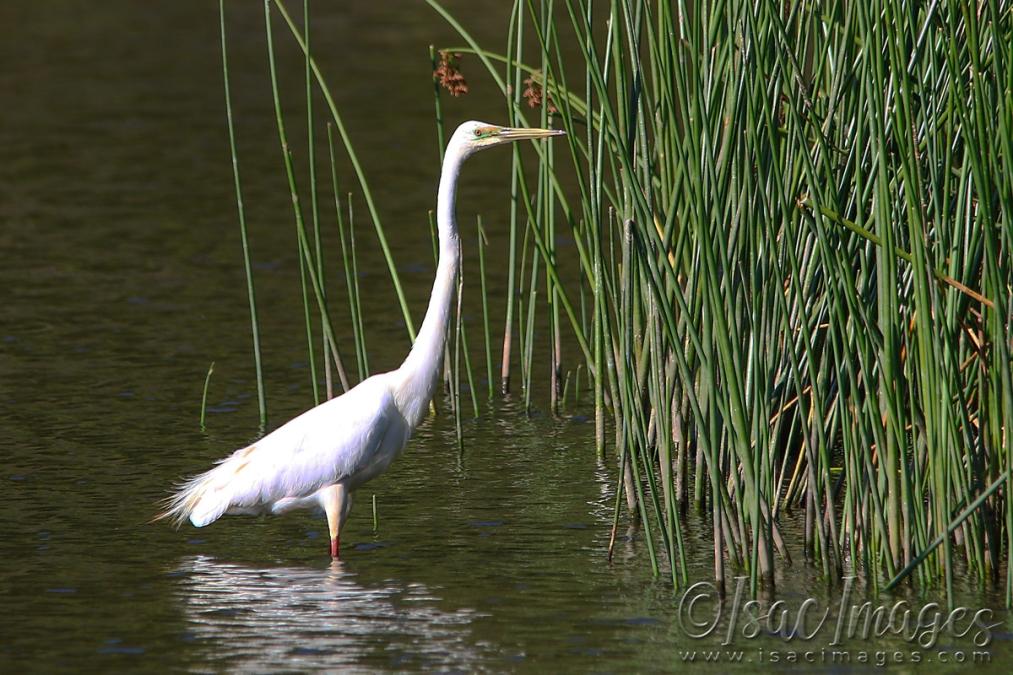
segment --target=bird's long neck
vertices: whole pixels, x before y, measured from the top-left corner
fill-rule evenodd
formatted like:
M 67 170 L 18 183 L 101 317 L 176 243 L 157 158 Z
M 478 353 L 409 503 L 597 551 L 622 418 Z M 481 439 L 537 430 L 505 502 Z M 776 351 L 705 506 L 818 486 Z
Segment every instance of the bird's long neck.
M 443 163 L 438 194 L 437 215 L 439 246 L 439 260 L 427 312 L 410 353 L 400 368 L 400 385 L 395 395 L 402 413 L 414 428 L 425 415 L 438 383 L 451 307 L 456 289 L 456 282 L 460 261 L 460 244 L 456 222 L 455 206 L 458 175 L 464 158 L 449 147 Z

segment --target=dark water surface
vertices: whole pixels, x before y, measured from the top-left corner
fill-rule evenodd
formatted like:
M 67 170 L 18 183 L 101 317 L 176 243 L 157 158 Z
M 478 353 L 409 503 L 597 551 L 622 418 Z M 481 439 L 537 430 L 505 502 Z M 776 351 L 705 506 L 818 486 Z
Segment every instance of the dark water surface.
M 258 436 L 255 387 L 220 79 L 216 3 L 191 0 L 164 3 L 13 0 L 0 5 L 0 481 L 0 672 L 394 670 L 677 671 L 689 650 L 720 648 L 730 609 L 711 638 L 690 639 L 669 582 L 653 576 L 640 535 L 622 529 L 614 562 L 605 560 L 614 501 L 614 468 L 594 462 L 591 424 L 579 414 L 526 416 L 517 400 L 498 403 L 465 423 L 466 452 L 459 456 L 449 415 L 428 420 L 393 470 L 362 490 L 343 538 L 343 561 L 328 560 L 325 521 L 305 511 L 277 519 L 228 518 L 203 531 L 146 524 L 169 485 Z M 425 309 L 433 268 L 426 218 L 438 176 L 427 46 L 460 43 L 424 2 L 317 3 L 314 43 L 369 176 L 417 322 Z M 265 365 L 272 428 L 311 404 L 294 233 L 273 118 L 260 2 L 229 2 L 230 47 L 241 158 L 263 325 Z M 366 325 L 373 371 L 396 366 L 409 345 L 364 207 L 356 200 Z M 474 159 L 465 172 L 460 211 L 462 227 L 480 210 L 491 234 L 490 277 L 497 326 L 502 312 L 508 154 Z M 292 144 L 303 163 L 302 69 L 285 27 L 276 25 Z M 822 650 L 832 640 L 830 628 L 808 644 L 772 633 L 732 640 L 729 649 L 745 650 L 741 670 L 770 671 L 769 650 Z M 779 577 L 779 595 L 797 609 L 808 596 L 827 608 L 841 594 L 800 558 Z M 475 92 L 464 100 L 445 101 L 448 121 L 503 119 L 501 104 L 474 62 L 467 63 Z M 509 2 L 447 2 L 485 44 L 503 43 Z M 695 581 L 710 579 L 709 532 L 694 516 L 686 520 Z M 972 659 L 970 636 L 922 650 L 937 671 L 966 672 L 970 665 L 943 666 L 939 659 Z M 1010 636 L 1004 624 L 994 629 L 988 670 L 1009 672 Z M 860 650 L 910 653 L 913 646 L 895 637 L 849 644 L 854 660 Z M 971 608 L 1002 606 L 996 593 L 967 588 L 959 601 Z M 207 431 L 197 428 L 201 387 L 213 360 Z M 331 194 L 321 196 L 328 248 L 337 262 Z M 470 274 L 466 317 L 479 339 L 476 275 Z M 466 274 L 477 271 L 471 229 L 464 232 Z M 803 664 L 797 669 L 876 670 L 876 666 Z M 347 320 L 336 310 L 342 346 L 352 354 Z M 343 189 L 361 193 L 348 166 L 340 166 Z M 370 501 L 376 494 L 380 528 L 373 532 Z

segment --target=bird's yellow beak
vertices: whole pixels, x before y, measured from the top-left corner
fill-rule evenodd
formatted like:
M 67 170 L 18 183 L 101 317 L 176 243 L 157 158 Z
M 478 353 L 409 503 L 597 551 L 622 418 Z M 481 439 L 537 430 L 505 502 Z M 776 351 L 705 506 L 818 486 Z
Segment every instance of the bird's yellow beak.
M 558 129 L 520 128 L 513 128 L 503 127 L 496 136 L 506 141 L 510 141 L 530 139 L 538 139 L 556 136 L 565 135 L 565 131 Z

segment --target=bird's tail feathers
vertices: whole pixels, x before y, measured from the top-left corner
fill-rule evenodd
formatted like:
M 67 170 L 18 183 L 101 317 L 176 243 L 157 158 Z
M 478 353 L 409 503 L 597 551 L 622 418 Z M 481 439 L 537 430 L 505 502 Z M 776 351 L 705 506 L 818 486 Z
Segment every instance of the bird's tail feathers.
M 197 527 L 202 527 L 215 521 L 229 508 L 231 496 L 218 479 L 220 475 L 220 466 L 185 481 L 179 485 L 174 493 L 161 502 L 162 509 L 151 521 L 168 520 L 176 529 L 188 520 Z

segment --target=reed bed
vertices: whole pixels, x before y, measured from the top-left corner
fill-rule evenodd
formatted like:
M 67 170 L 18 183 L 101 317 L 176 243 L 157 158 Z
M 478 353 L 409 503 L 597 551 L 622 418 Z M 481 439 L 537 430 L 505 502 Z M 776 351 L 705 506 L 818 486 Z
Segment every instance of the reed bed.
M 755 588 L 773 584 L 775 565 L 799 545 L 829 580 L 857 572 L 874 587 L 942 583 L 951 595 L 957 574 L 990 583 L 1005 572 L 1007 603 L 1013 595 L 1008 557 L 1013 546 L 1013 504 L 1007 499 L 1011 452 L 1006 431 L 1013 417 L 1009 322 L 1013 310 L 1010 248 L 1013 189 L 1010 47 L 1013 35 L 1009 2 L 823 2 L 515 0 L 506 45 L 482 46 L 435 0 L 426 0 L 458 31 L 463 43 L 446 47 L 502 91 L 509 115 L 518 122 L 566 128 L 570 146 L 540 149 L 539 180 L 529 187 L 515 164 L 516 191 L 510 203 L 539 257 L 529 261 L 529 315 L 519 323 L 522 342 L 530 342 L 536 276 L 552 332 L 564 324 L 593 383 L 598 452 L 605 451 L 606 417 L 614 419 L 618 480 L 630 513 L 641 522 L 650 562 L 679 586 L 689 579 L 682 512 L 691 506 L 711 515 L 715 580 L 745 571 Z M 788 512 L 803 521 L 803 542 L 786 542 L 781 523 Z M 564 256 L 553 245 L 557 228 L 568 228 L 577 245 Z M 590 316 L 573 308 L 577 298 L 590 298 Z
M 626 515 L 639 523 L 649 563 L 678 587 L 689 581 L 686 509 L 695 508 L 710 520 L 714 579 L 747 573 L 753 590 L 774 585 L 775 568 L 800 549 L 830 582 L 857 573 L 875 589 L 942 584 L 952 598 L 956 576 L 1005 585 L 1007 604 L 1013 602 L 1013 507 L 1006 482 L 1013 464 L 1007 429 L 1013 418 L 1013 378 L 1011 374 L 1013 137 L 1013 14 L 1008 1 L 906 3 L 895 0 L 861 2 L 514 0 L 504 45 L 480 45 L 437 0 L 426 0 L 460 35 L 461 43 L 430 52 L 435 84 L 465 94 L 464 66 L 475 86 L 498 88 L 509 124 L 566 128 L 566 141 L 539 145 L 536 175 L 526 174 L 515 146 L 509 202 L 508 284 L 497 387 L 507 393 L 518 375 L 526 406 L 547 373 L 551 411 L 579 404 L 583 387 L 594 407 L 594 454 L 616 464 L 615 525 Z M 367 182 L 310 46 L 307 2 L 301 29 L 280 0 L 264 0 L 268 37 L 274 18 L 283 21 L 306 57 L 309 145 L 313 145 L 312 85 L 327 102 L 329 154 L 358 377 L 369 375 L 357 285 L 352 199 L 343 208 L 335 171 L 335 130 L 355 171 L 410 337 L 415 332 Z M 312 237 L 307 231 L 279 105 L 278 124 L 303 269 L 308 351 L 323 356 L 324 372 L 344 372 L 330 320 L 315 173 L 310 190 Z M 458 442 L 463 451 L 461 368 L 468 379 L 473 415 L 480 409 L 464 322 L 455 321 L 445 357 Z M 484 366 L 494 395 L 493 342 L 484 251 L 479 258 Z M 436 133 L 441 149 L 444 132 L 440 87 L 434 85 Z M 801 541 L 785 540 L 788 517 L 800 523 Z M 534 361 L 544 351 L 548 368 Z

